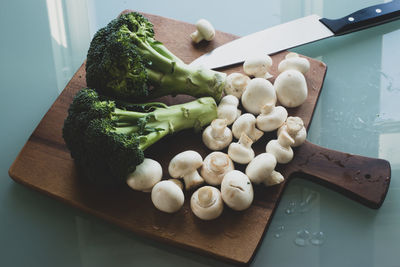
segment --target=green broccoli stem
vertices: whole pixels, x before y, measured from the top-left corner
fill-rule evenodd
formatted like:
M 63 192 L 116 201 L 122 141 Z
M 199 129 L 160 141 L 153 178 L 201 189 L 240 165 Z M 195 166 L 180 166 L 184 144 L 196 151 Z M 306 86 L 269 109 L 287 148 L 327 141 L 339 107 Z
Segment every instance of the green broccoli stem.
M 146 126 L 161 129 L 161 130 L 149 133 L 146 137 L 146 141 L 140 144 L 140 148 L 144 150 L 159 140 L 166 135 L 181 131 L 181 130 L 193 128 L 199 130 L 206 125 L 210 124 L 212 120 L 217 119 L 217 106 L 215 100 L 210 97 L 203 97 L 191 102 L 172 106 L 165 108 L 159 108 L 152 112 L 154 116 L 154 121 L 149 122 Z
M 215 100 L 210 97 L 203 97 L 187 103 L 171 106 L 164 108 L 157 108 L 153 111 L 148 113 L 133 112 L 116 109 L 113 116 L 118 116 L 116 124 L 116 132 L 123 134 L 134 133 L 138 131 L 138 125 L 134 122 L 141 118 L 146 117 L 150 118 L 145 127 L 153 130 L 148 133 L 139 137 L 141 141 L 140 142 L 139 148 L 143 150 L 147 148 L 165 136 L 186 129 L 194 128 L 196 130 L 200 130 L 203 126 L 207 125 L 217 117 L 217 106 Z M 119 120 L 120 117 L 123 121 Z
M 216 101 L 220 101 L 225 84 L 226 74 L 201 67 L 193 67 L 183 63 L 173 61 L 172 72 L 159 72 L 148 68 L 148 74 L 152 85 L 156 87 L 156 90 L 149 91 L 151 98 L 154 98 L 169 94 L 173 95 L 182 94 L 190 95 L 196 97 L 212 96 Z
M 156 90 L 151 90 L 149 97 L 151 98 L 155 98 L 166 95 L 171 95 L 184 94 L 196 97 L 212 96 L 217 102 L 221 99 L 223 90 L 225 85 L 226 74 L 201 67 L 195 67 L 187 65 L 178 58 L 159 42 L 150 43 L 141 39 L 134 33 L 129 33 L 137 45 L 142 54 L 148 59 L 151 64 L 147 67 L 147 71 L 151 85 L 155 86 Z

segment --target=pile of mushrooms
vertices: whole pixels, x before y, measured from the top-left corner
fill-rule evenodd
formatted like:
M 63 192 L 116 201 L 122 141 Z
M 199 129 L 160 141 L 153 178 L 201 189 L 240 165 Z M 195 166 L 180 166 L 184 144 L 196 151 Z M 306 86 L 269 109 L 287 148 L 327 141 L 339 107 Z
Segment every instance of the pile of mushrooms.
M 243 63 L 243 73 L 233 73 L 227 76 L 224 96 L 218 106 L 218 118 L 212 121 L 210 125 L 203 130 L 202 137 L 203 143 L 211 151 L 203 158 L 198 152 L 191 150 L 184 151 L 174 156 L 170 161 L 168 168 L 169 176 L 174 179 L 161 180 L 163 176 L 161 165 L 152 159 L 145 159 L 127 179 L 127 184 L 133 189 L 145 192 L 151 192 L 151 199 L 154 205 L 158 210 L 168 213 L 178 212 L 183 206 L 185 199 L 185 194 L 191 194 L 190 201 L 190 206 L 195 216 L 202 220 L 212 220 L 218 218 L 223 212 L 225 204 L 232 210 L 243 211 L 250 207 L 254 197 L 253 185 L 272 186 L 282 183 L 285 177 L 275 169 L 280 164 L 288 164 L 294 156 L 294 151 L 292 147 L 300 146 L 305 140 L 307 135 L 303 120 L 299 117 L 288 116 L 287 108 L 298 107 L 307 100 L 307 84 L 304 75 L 310 68 L 308 60 L 295 53 L 288 53 L 278 66 L 279 75 L 272 84 L 268 79 L 274 77 L 270 73 L 273 63 L 268 54 L 250 58 Z M 264 133 L 276 131 L 276 138 L 265 143 L 265 152 L 257 155 L 252 148 L 253 143 L 262 142 Z M 194 42 L 198 42 L 201 38 L 208 40 L 203 28 L 208 27 L 207 22 L 200 20 L 197 25 L 198 31 L 192 35 Z M 244 173 L 234 168 L 236 163 L 246 168 Z

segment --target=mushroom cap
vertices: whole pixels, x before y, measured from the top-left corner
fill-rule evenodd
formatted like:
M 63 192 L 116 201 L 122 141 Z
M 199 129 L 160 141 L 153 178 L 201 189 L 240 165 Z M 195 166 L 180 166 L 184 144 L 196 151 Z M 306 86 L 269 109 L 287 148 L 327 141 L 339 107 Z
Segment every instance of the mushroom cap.
M 211 124 L 203 131 L 202 136 L 203 143 L 211 150 L 221 150 L 225 148 L 231 143 L 232 139 L 233 139 L 231 130 L 227 127 L 227 124 L 225 119 L 216 119 L 211 122 Z
M 190 202 L 193 213 L 199 218 L 203 220 L 211 220 L 216 218 L 220 216 L 223 210 L 223 202 L 220 191 L 216 188 L 211 186 L 203 186 L 197 190 L 193 193 Z
M 239 104 L 239 102 L 238 98 L 232 95 L 225 95 L 221 100 L 218 106 L 217 110 L 218 118 L 220 119 L 224 119 L 227 121 L 227 125 L 231 124 L 241 115 L 241 111 L 237 108 Z
M 243 133 L 237 143 L 231 143 L 228 148 L 228 154 L 231 159 L 235 162 L 239 163 L 240 164 L 246 164 L 250 162 L 254 157 L 255 155 L 254 151 L 251 147 L 251 146 L 253 142 L 247 135 Z
M 256 128 L 256 118 L 253 114 L 249 113 L 245 113 L 238 117 L 232 126 L 232 132 L 235 138 L 239 139 L 242 134 L 244 133 L 249 137 L 255 142 L 256 141 L 263 136 L 264 133 Z
M 277 162 L 275 156 L 269 153 L 262 153 L 258 155 L 247 165 L 245 172 L 248 177 L 253 183 L 258 184 L 263 183 L 270 177 L 272 172 L 276 166 Z
M 269 141 L 266 147 L 266 152 L 274 155 L 278 163 L 285 164 L 291 161 L 294 155 L 293 151 L 291 147 L 294 143 L 294 141 L 287 132 L 283 131 L 278 137 L 278 140 L 273 140 Z
M 234 170 L 227 173 L 222 181 L 221 186 L 221 193 L 223 201 L 231 208 L 234 210 L 241 211 L 247 209 L 251 204 L 253 200 L 254 194 L 252 185 L 248 177 L 242 172 L 237 170 Z
M 243 93 L 246 89 L 247 84 L 250 82 L 250 78 L 248 76 L 241 73 L 232 73 L 226 77 L 225 86 L 224 90 L 227 95 L 232 95 L 240 99 Z
M 197 30 L 202 36 L 205 40 L 209 41 L 213 39 L 215 35 L 215 30 L 211 23 L 207 20 L 205 19 L 201 19 L 197 21 L 196 26 Z
M 242 105 L 247 111 L 256 115 L 260 114 L 263 106 L 270 103 L 275 105 L 277 97 L 274 87 L 271 82 L 265 79 L 261 78 L 253 78 L 248 84 L 242 96 Z
M 164 212 L 171 213 L 177 212 L 184 204 L 184 195 L 182 189 L 174 182 L 170 180 L 163 180 L 155 185 L 152 190 L 151 194 L 151 198 L 153 203 L 156 208 Z
M 156 161 L 152 159 L 145 158 L 143 162 L 136 167 L 135 171 L 128 175 L 126 182 L 132 189 L 141 191 L 146 192 L 150 192 L 153 186 L 161 180 L 162 176 L 162 168 L 160 164 Z
M 273 109 L 268 113 L 264 113 L 264 110 L 259 116 L 258 114 L 256 121 L 257 128 L 265 132 L 268 132 L 273 131 L 277 129 L 283 125 L 287 118 L 288 114 L 287 110 L 284 107 L 280 106 L 276 106 L 278 107 L 273 107 Z
M 168 170 L 171 177 L 176 178 L 181 178 L 186 175 L 201 167 L 203 161 L 201 155 L 197 152 L 192 150 L 188 150 L 178 154 L 172 158 L 169 164 Z
M 220 185 L 225 174 L 230 171 L 234 169 L 234 165 L 232 161 L 228 155 L 222 152 L 212 152 L 205 158 L 200 172 L 205 182 L 211 185 Z
M 307 84 L 305 78 L 302 73 L 298 71 L 293 69 L 289 69 L 279 74 L 274 83 L 274 85 L 278 99 L 281 104 L 286 107 L 295 107 L 299 106 L 304 103 L 307 98 L 308 93 Z
M 301 57 L 296 53 L 291 52 L 286 55 L 284 60 L 281 61 L 278 66 L 278 71 L 281 72 L 291 69 L 297 70 L 303 74 L 304 74 L 309 71 L 310 67 L 310 65 L 309 61 L 305 58 Z
M 268 55 L 265 53 L 261 53 L 263 54 L 258 54 L 248 58 L 244 61 L 243 68 L 244 71 L 247 75 L 256 77 L 257 78 L 266 78 L 266 76 L 271 67 L 272 65 L 272 58 Z

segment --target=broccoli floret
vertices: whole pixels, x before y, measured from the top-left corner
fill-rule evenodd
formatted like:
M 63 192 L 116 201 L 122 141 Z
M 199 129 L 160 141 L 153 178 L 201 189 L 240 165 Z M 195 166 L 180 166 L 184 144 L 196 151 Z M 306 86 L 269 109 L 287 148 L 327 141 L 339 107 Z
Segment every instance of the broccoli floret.
M 113 100 L 103 100 L 94 89 L 82 89 L 75 96 L 69 108 L 67 117 L 64 122 L 63 137 L 70 152 L 83 176 L 99 184 L 119 184 L 125 182 L 128 174 L 134 171 L 137 165 L 144 161 L 144 150 L 165 136 L 184 129 L 192 128 L 199 129 L 217 117 L 217 107 L 214 99 L 210 97 L 204 97 L 188 103 L 170 106 L 159 103 L 148 103 L 142 105 L 144 112 L 131 111 L 119 108 Z
M 210 96 L 219 102 L 225 82 L 226 74 L 201 67 L 194 67 L 187 65 L 174 55 L 160 42 L 154 39 L 153 25 L 144 17 L 140 14 L 133 12 L 122 15 L 113 20 L 105 27 L 99 30 L 92 39 L 87 56 L 86 69 L 86 80 L 89 87 L 96 89 L 99 93 L 122 99 L 136 102 L 150 99 L 166 95 L 186 94 L 196 97 Z

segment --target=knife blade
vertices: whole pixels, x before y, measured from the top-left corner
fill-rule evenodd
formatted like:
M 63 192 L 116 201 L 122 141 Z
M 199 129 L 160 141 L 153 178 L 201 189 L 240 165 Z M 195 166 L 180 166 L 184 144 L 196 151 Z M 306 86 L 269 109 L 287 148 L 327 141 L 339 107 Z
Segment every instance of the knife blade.
M 334 36 L 339 36 L 392 21 L 400 18 L 400 0 L 393 0 L 393 1 L 368 7 L 357 11 L 351 14 L 338 19 L 332 19 L 322 18 L 317 15 L 312 15 L 298 19 L 266 29 L 235 40 L 216 48 L 210 52 L 203 55 L 191 62 L 190 65 L 197 66 L 201 65 L 208 68 L 213 69 L 244 62 L 246 58 L 250 58 L 261 53 L 266 53 L 270 55 L 288 49 Z

